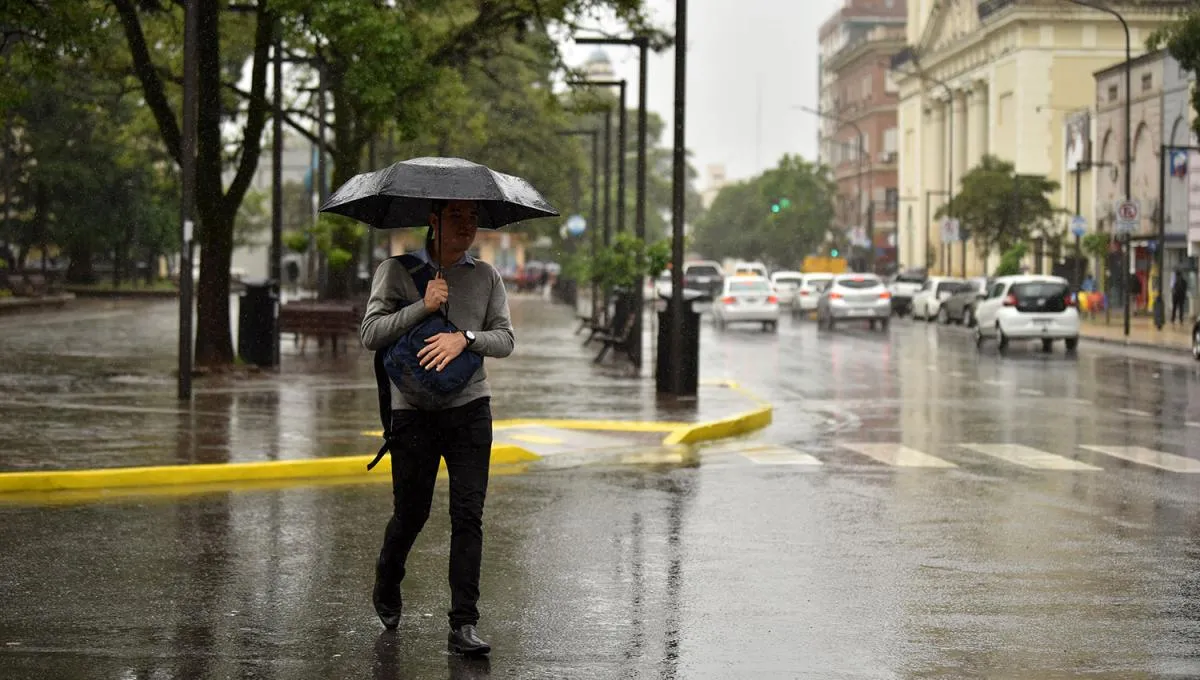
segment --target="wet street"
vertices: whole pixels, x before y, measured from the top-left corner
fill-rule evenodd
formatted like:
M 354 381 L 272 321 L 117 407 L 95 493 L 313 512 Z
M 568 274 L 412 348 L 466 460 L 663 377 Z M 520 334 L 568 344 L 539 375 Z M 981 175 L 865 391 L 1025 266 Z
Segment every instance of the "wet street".
M 752 437 L 648 456 L 639 465 L 609 461 L 491 478 L 486 517 L 481 631 L 496 648 L 489 662 L 467 662 L 445 654 L 449 518 L 445 482 L 440 483 L 429 523 L 413 551 L 399 634 L 383 633 L 369 606 L 373 561 L 392 500 L 388 484 L 324 484 L 118 496 L 94 503 L 0 504 L 0 678 L 1029 678 L 1200 678 L 1200 364 L 1186 356 L 1084 342 L 1076 356 L 1016 345 L 1003 357 L 990 344 L 979 352 L 966 330 L 898 320 L 887 334 L 851 327 L 819 332 L 813 322 L 784 320 L 776 336 L 749 327 L 703 328 L 701 378 L 734 380 L 775 407 L 774 424 Z M 190 411 L 169 401 L 171 357 L 156 346 L 173 331 L 169 316 L 156 331 L 121 333 L 107 309 L 30 319 L 39 332 L 0 324 L 0 358 L 4 359 L 0 462 L 6 470 L 78 465 L 71 438 L 101 437 L 97 465 L 155 462 L 365 452 L 361 430 L 375 425 L 373 384 L 360 352 L 336 360 L 287 347 L 284 376 L 209 382 Z M 653 376 L 638 379 L 619 366 L 591 367 L 568 310 L 524 298 L 513 303 L 519 354 L 493 364 L 498 417 L 555 416 L 659 419 L 720 417 L 732 404 L 717 396 L 690 409 L 653 400 Z M 224 424 L 208 444 L 171 435 L 182 417 Z M 105 344 L 109 369 L 94 370 L 95 348 L 77 341 L 87 327 L 122 339 Z M 539 371 L 552 357 L 581 359 L 571 373 Z M 49 413 L 56 402 L 103 408 Z M 165 447 L 132 428 L 153 428 Z

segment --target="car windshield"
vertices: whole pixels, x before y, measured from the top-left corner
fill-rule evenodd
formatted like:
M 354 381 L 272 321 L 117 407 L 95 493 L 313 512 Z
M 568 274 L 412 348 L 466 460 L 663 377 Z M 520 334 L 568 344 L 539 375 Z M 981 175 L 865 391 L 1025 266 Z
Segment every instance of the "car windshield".
M 895 280 L 896 283 L 918 284 L 922 284 L 926 281 L 924 278 L 913 276 L 899 275 Z
M 840 287 L 852 289 L 866 289 L 875 287 L 881 284 L 878 279 L 873 277 L 856 277 L 841 279 L 837 282 Z
M 1035 282 L 1016 284 L 1012 287 L 1011 293 L 1021 302 L 1034 300 L 1055 298 L 1062 299 L 1066 297 L 1069 291 L 1067 285 L 1056 282 Z
M 769 292 L 769 287 L 766 281 L 760 280 L 748 280 L 746 281 L 734 281 L 730 282 L 729 287 L 730 292 L 739 293 L 764 293 Z
M 802 281 L 798 278 L 792 277 L 780 277 L 775 280 L 776 285 L 781 288 L 793 289 L 798 287 Z
M 946 293 L 952 294 L 958 291 L 964 285 L 959 282 L 943 282 L 938 285 L 936 293 L 939 295 Z
M 719 271 L 714 267 L 710 265 L 694 265 L 687 268 L 686 275 L 691 276 L 715 276 L 719 275 Z

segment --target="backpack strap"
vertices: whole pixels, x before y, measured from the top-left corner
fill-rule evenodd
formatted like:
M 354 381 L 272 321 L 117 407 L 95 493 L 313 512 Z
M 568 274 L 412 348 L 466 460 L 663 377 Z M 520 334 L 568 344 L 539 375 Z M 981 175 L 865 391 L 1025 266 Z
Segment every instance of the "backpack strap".
M 377 391 L 384 442 L 373 459 L 367 466 L 368 471 L 372 470 L 390 449 L 391 427 L 391 383 L 383 363 L 388 350 L 385 348 L 374 352 L 374 370 L 377 383 Z M 432 277 L 429 265 L 410 253 L 389 258 L 400 261 L 412 278 L 417 288 L 419 296 L 423 298 L 427 286 Z

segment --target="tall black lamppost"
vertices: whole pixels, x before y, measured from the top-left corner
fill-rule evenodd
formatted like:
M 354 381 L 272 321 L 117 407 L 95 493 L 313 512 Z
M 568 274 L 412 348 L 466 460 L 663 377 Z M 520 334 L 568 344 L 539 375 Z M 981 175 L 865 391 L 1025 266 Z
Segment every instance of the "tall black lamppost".
M 600 178 L 599 129 L 573 129 L 560 131 L 559 135 L 570 136 L 590 136 L 591 140 L 592 171 L 591 175 L 592 183 L 592 202 L 589 221 L 590 241 L 590 253 L 593 261 L 599 249 L 599 225 L 598 218 L 599 210 Z M 599 321 L 599 305 L 597 287 L 593 282 L 591 290 L 591 325 L 596 325 Z
M 193 341 L 193 313 L 192 244 L 194 233 L 194 214 L 197 174 L 196 148 L 197 144 L 198 60 L 198 0 L 187 0 L 185 7 L 181 144 L 181 245 L 179 271 L 180 298 L 179 319 L 177 395 L 179 399 L 190 399 L 192 394 Z
M 625 45 L 638 47 L 639 51 L 637 156 L 636 163 L 635 236 L 642 240 L 646 238 L 646 174 L 647 150 L 647 54 L 650 40 L 645 36 L 635 36 L 631 38 L 576 38 L 575 43 L 587 45 Z M 635 317 L 632 335 L 635 339 L 632 348 L 635 365 L 640 369 L 642 361 L 643 308 L 645 304 L 642 286 L 638 284 L 634 293 L 638 312 Z M 623 171 L 619 191 L 623 192 L 624 188 Z M 619 201 L 623 209 L 624 203 L 623 194 Z M 624 143 L 622 142 L 622 160 L 624 155 Z M 624 104 L 621 110 L 624 116 Z
M 1122 25 L 1125 35 L 1125 84 L 1124 107 L 1125 123 L 1124 144 L 1125 148 L 1124 169 L 1124 193 L 1126 202 L 1131 201 L 1131 162 L 1132 158 L 1131 141 L 1131 73 L 1132 66 L 1131 45 L 1129 26 L 1122 15 L 1110 7 L 1083 0 L 1066 0 L 1074 4 L 1108 13 L 1116 18 Z M 1124 336 L 1130 335 L 1130 272 L 1130 234 L 1126 233 L 1122 241 L 1123 250 L 1122 259 L 1122 279 L 1124 303 Z M 1159 249 L 1163 246 L 1160 240 Z

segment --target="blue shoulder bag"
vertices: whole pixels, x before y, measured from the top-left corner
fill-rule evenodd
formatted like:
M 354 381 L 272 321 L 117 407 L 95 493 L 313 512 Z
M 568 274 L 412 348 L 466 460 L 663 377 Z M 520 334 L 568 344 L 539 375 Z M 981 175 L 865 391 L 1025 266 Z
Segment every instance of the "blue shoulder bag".
M 375 353 L 375 368 L 385 442 L 373 461 L 368 464 L 368 470 L 372 469 L 389 449 L 391 410 L 391 393 L 389 381 L 401 386 L 406 375 L 412 376 L 420 387 L 430 395 L 445 396 L 462 390 L 483 364 L 483 357 L 474 351 L 464 351 L 447 364 L 442 371 L 422 367 L 416 354 L 427 345 L 425 339 L 441 333 L 456 333 L 461 332 L 440 309 L 416 324 L 390 346 Z M 424 297 L 427 286 L 434 276 L 433 267 L 413 255 L 405 254 L 396 258 L 403 264 L 415 283 L 420 299 Z

